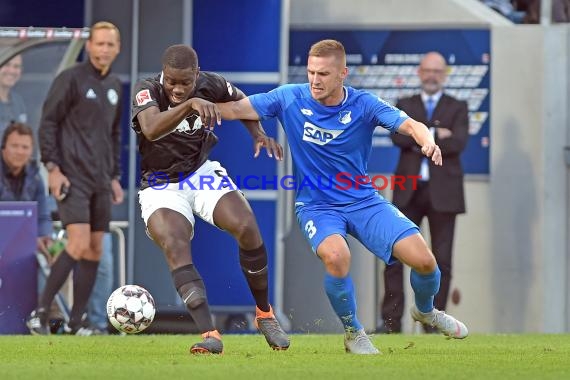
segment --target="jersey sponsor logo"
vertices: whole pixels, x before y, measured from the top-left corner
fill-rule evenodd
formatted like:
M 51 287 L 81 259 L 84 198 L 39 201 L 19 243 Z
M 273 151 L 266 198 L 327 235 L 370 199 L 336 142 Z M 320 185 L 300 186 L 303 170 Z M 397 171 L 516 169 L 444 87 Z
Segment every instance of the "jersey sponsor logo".
M 303 108 L 302 110 L 301 108 L 301 113 L 304 115 L 308 116 L 312 116 L 313 114 L 312 110 Z
M 351 122 L 352 121 L 351 116 L 351 111 L 341 111 L 339 114 L 339 121 L 343 124 L 345 125 Z
M 142 106 L 152 101 L 152 98 L 151 98 L 149 89 L 145 89 L 140 91 L 136 94 L 136 101 L 138 106 Z
M 118 102 L 118 96 L 117 92 L 113 89 L 109 89 L 107 92 L 107 97 L 109 101 L 113 106 L 117 104 Z
M 95 92 L 92 88 L 88 88 L 90 89 L 86 92 L 86 95 L 85 95 L 87 99 L 96 99 L 97 97 L 96 93 Z
M 193 115 L 189 118 L 185 119 L 181 121 L 175 129 L 175 131 L 183 133 L 190 135 L 192 135 L 198 130 L 202 128 L 202 124 L 201 119 L 198 115 Z M 193 121 L 192 126 L 191 128 L 189 123 Z M 192 118 L 196 119 L 192 120 Z M 190 118 L 190 122 L 189 121 Z
M 304 127 L 303 140 L 309 142 L 314 143 L 318 145 L 325 145 L 340 135 L 345 130 L 331 130 L 318 127 L 315 125 L 305 121 Z

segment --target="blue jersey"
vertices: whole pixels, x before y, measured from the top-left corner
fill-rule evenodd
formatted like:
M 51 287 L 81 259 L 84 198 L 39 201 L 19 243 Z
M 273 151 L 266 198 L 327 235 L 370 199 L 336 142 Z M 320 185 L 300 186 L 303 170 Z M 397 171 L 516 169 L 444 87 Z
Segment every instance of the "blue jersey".
M 310 204 L 351 204 L 375 194 L 376 190 L 370 182 L 367 170 L 374 129 L 379 125 L 394 133 L 408 116 L 403 112 L 371 93 L 349 87 L 344 87 L 345 96 L 341 104 L 334 106 L 325 106 L 314 100 L 311 95 L 309 84 L 287 84 L 268 92 L 249 96 L 252 105 L 262 120 L 277 117 L 285 130 L 293 159 L 297 205 Z

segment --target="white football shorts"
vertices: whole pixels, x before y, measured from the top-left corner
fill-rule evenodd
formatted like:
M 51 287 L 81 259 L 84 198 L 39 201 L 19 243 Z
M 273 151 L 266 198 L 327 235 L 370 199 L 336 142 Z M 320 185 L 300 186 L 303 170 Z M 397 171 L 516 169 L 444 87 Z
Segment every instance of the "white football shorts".
M 161 208 L 167 208 L 178 212 L 185 216 L 194 227 L 195 222 L 194 213 L 205 221 L 215 226 L 213 219 L 214 209 L 221 197 L 230 192 L 239 190 L 219 162 L 207 160 L 204 164 L 199 167 L 194 174 L 188 177 L 184 181 L 177 183 L 161 184 L 154 187 L 148 187 L 138 192 L 142 217 L 146 225 L 152 213 Z

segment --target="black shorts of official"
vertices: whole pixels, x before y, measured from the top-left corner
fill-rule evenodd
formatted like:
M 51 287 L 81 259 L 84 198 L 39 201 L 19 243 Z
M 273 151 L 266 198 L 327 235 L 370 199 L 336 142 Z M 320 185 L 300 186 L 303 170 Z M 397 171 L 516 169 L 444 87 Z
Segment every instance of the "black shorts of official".
M 64 227 L 70 224 L 85 223 L 90 224 L 92 231 L 101 231 L 108 232 L 111 218 L 111 211 L 112 197 L 111 189 L 92 189 L 88 190 L 77 186 L 74 187 L 72 183 L 68 194 L 64 200 L 57 202 L 58 210 L 61 221 Z

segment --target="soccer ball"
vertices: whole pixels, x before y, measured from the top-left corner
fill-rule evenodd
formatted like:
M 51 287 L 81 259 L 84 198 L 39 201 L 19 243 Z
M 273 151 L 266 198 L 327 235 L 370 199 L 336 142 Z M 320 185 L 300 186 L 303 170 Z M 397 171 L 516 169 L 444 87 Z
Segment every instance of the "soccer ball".
M 115 290 L 110 296 L 107 302 L 107 314 L 110 322 L 119 331 L 131 334 L 140 332 L 147 328 L 153 321 L 155 314 L 155 303 L 150 293 L 142 287 L 137 285 L 125 285 Z

